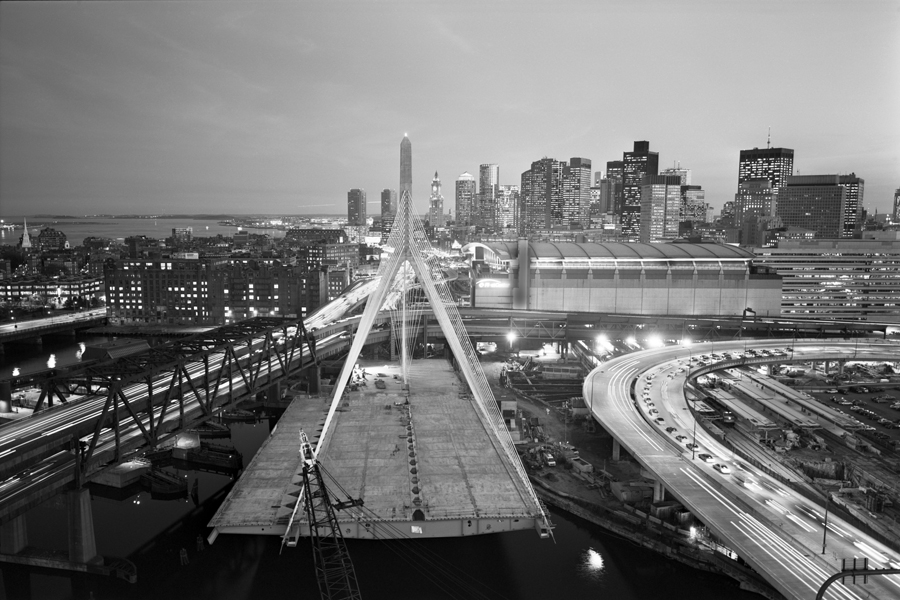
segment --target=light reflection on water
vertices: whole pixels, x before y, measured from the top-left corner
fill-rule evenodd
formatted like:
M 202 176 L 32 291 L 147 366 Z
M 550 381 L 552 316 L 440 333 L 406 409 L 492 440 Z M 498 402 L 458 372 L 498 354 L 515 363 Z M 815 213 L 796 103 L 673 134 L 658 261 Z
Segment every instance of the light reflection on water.
M 599 582 L 604 579 L 605 571 L 605 563 L 602 555 L 592 548 L 588 548 L 583 555 L 583 560 L 579 569 L 582 576 L 592 581 Z
M 56 355 L 51 353 L 47 361 L 47 367 L 52 369 L 56 367 Z

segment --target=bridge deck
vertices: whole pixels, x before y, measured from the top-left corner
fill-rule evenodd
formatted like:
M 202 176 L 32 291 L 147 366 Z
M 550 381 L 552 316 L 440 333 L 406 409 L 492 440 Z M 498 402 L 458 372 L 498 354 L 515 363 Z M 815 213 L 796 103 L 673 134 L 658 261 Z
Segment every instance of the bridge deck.
M 446 360 L 418 360 L 411 363 L 409 405 L 399 378 L 399 365 L 361 362 L 368 374 L 366 385 L 350 392 L 335 417 L 327 447 L 318 449 L 321 465 L 351 496 L 363 498 L 369 519 L 392 523 L 393 536 L 410 531 L 428 537 L 448 537 L 534 527 L 539 511 L 508 464 L 508 459 L 486 430 L 471 400 L 463 396 L 464 387 Z M 324 420 L 328 399 L 295 399 L 209 525 L 221 533 L 284 534 L 291 505 L 299 488 L 298 431 L 301 427 L 315 437 Z M 358 527 L 351 511 L 340 511 L 337 518 L 350 524 L 344 537 L 374 537 L 368 530 Z M 381 373 L 387 388 L 377 390 L 373 380 Z

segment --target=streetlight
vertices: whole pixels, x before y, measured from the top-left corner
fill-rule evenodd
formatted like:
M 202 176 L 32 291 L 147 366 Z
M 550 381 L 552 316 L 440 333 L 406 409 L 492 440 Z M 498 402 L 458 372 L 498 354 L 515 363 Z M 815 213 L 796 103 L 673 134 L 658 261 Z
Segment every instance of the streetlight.
M 506 337 L 508 341 L 509 349 L 509 353 L 512 354 L 513 346 L 513 344 L 517 337 L 515 333 L 511 331 L 507 333 Z
M 825 512 L 823 532 L 823 547 L 822 554 L 826 554 L 826 541 L 828 521 L 827 522 L 828 516 L 828 505 L 830 498 L 830 494 L 826 494 Z
M 697 420 L 696 415 L 691 415 L 694 417 L 693 430 L 692 456 L 692 461 L 695 461 L 695 456 L 697 444 L 696 443 L 696 430 Z

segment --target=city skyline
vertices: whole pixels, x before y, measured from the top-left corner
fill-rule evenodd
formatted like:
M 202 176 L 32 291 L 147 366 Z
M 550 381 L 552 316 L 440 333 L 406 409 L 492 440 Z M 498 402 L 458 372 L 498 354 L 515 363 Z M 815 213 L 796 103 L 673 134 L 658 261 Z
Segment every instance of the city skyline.
M 680 163 L 704 190 L 716 212 L 737 192 L 739 151 L 766 145 L 770 126 L 773 146 L 795 150 L 795 174 L 855 173 L 866 181 L 865 209 L 888 213 L 900 176 L 900 115 L 892 105 L 900 90 L 900 11 L 896 2 L 810 4 L 805 2 L 710 4 L 706 2 L 595 5 L 587 2 L 518 5 L 455 3 L 451 6 L 402 2 L 372 5 L 283 5 L 179 3 L 2 3 L 0 13 L 0 217 L 45 213 L 229 213 L 340 214 L 350 188 L 375 192 L 397 186 L 397 142 L 406 134 L 418 145 L 411 186 L 417 212 L 426 213 L 434 171 L 453 176 L 487 163 L 499 164 L 501 185 L 519 185 L 521 175 L 539 157 L 585 157 L 599 167 L 620 158 L 638 140 L 648 140 L 661 169 Z M 635 93 L 650 71 L 676 66 L 663 94 Z M 753 76 L 752 63 L 784 66 L 766 70 L 765 83 Z M 835 81 L 852 73 L 858 84 L 837 88 Z M 526 85 L 533 71 L 545 74 L 540 86 Z M 452 78 L 464 71 L 468 85 L 455 86 Z M 628 50 L 635 62 L 611 60 Z M 652 41 L 635 48 L 634 35 Z M 649 10 L 658 19 L 637 18 Z M 603 68 L 585 69 L 592 60 Z

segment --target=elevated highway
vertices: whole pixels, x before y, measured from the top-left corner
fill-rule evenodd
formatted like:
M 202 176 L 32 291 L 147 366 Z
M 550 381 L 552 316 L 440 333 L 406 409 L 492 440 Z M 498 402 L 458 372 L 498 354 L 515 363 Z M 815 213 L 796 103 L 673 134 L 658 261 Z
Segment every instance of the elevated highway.
M 0 354 L 4 354 L 5 344 L 21 342 L 41 343 L 41 336 L 73 333 L 78 330 L 100 326 L 106 322 L 106 308 L 53 316 L 39 319 L 6 323 L 0 326 Z
M 716 365 L 690 370 L 692 348 L 670 347 L 631 354 L 604 363 L 589 374 L 584 385 L 584 395 L 593 415 L 628 453 L 657 480 L 656 500 L 668 491 L 727 545 L 788 598 L 812 598 L 823 581 L 840 569 L 840 559 L 866 555 L 874 568 L 900 565 L 900 555 L 834 516 L 829 514 L 827 552 L 822 554 L 825 508 L 757 471 L 734 460 L 729 450 L 697 426 L 683 391 L 688 377 L 715 369 Z M 795 342 L 793 361 L 835 359 L 849 354 L 858 360 L 894 360 L 900 351 L 896 344 L 873 344 L 862 347 L 846 342 Z M 894 576 L 871 580 L 865 591 L 847 586 L 832 587 L 825 597 L 838 599 L 897 598 L 900 593 L 900 580 Z M 710 344 L 710 352 L 719 353 L 783 345 L 783 341 L 745 340 Z M 785 362 L 784 357 L 768 357 L 767 362 Z M 721 361 L 719 368 L 730 366 L 728 361 Z

